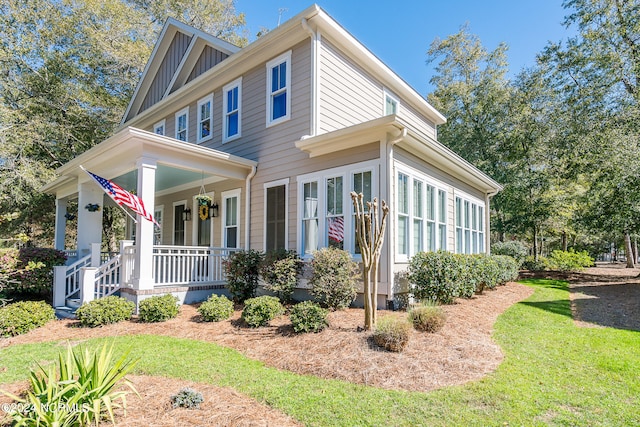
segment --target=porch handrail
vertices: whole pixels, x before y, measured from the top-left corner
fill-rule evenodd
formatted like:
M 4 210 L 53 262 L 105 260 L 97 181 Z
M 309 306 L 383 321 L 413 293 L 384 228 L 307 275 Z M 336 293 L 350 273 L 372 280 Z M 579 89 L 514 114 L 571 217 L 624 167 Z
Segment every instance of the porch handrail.
M 153 251 L 153 278 L 155 284 L 160 285 L 194 284 L 201 283 L 225 283 L 225 277 L 221 261 L 232 253 L 241 250 L 233 248 L 190 246 L 155 245 Z
M 111 258 L 105 263 L 100 266 L 96 272 L 95 279 L 95 291 L 94 298 L 96 299 L 108 296 L 116 292 L 120 288 L 121 268 L 121 255 L 119 254 Z
M 91 253 L 70 265 L 66 267 L 65 272 L 64 278 L 65 284 L 65 300 L 73 297 L 78 295 L 75 294 L 79 294 L 81 284 L 80 275 L 81 270 L 83 267 L 87 267 L 91 265 Z

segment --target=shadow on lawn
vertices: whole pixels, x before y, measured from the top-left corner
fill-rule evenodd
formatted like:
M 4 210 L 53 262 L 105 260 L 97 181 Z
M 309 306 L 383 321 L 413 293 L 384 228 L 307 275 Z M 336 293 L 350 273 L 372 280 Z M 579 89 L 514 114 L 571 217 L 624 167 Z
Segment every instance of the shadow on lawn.
M 543 310 L 556 314 L 565 316 L 571 318 L 572 316 L 569 301 L 565 300 L 555 300 L 551 301 L 538 301 L 534 302 L 528 301 L 523 301 L 518 304 L 520 304 L 528 306 L 537 308 Z
M 575 285 L 571 287 L 572 304 L 576 315 L 576 320 L 590 323 L 601 326 L 629 330 L 640 331 L 640 283 L 636 282 L 593 284 L 588 283 Z

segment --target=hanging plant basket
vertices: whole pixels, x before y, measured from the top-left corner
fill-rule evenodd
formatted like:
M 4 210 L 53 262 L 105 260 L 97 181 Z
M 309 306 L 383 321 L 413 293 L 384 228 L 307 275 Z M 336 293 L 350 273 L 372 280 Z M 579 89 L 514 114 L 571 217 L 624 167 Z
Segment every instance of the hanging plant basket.
M 85 205 L 85 209 L 86 209 L 90 212 L 95 212 L 100 210 L 100 205 L 98 204 L 90 204 L 92 203 Z
M 196 200 L 197 200 L 199 206 L 207 206 L 211 205 L 212 199 L 210 196 L 202 194 L 196 196 Z

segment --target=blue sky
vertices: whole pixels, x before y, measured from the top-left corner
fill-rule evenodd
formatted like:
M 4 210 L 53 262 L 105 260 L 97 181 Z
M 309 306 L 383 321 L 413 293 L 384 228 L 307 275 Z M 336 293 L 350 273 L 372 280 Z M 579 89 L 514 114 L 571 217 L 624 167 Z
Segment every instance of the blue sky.
M 444 38 L 458 31 L 463 24 L 468 23 L 471 32 L 478 35 L 486 48 L 492 50 L 504 41 L 509 47 L 508 56 L 511 76 L 517 74 L 521 69 L 535 65 L 535 57 L 549 41 L 559 42 L 569 34 L 562 24 L 563 19 L 567 12 L 561 5 L 562 0 L 438 0 L 383 1 L 379 0 L 317 0 L 317 4 L 323 9 L 421 94 L 425 95 L 432 90 L 428 82 L 433 72 L 433 64 L 426 65 L 426 53 L 432 41 L 437 37 Z M 236 0 L 236 11 L 245 13 L 251 42 L 262 26 L 271 29 L 277 26 L 279 10 L 283 8 L 282 22 L 286 21 L 311 5 L 313 0 Z

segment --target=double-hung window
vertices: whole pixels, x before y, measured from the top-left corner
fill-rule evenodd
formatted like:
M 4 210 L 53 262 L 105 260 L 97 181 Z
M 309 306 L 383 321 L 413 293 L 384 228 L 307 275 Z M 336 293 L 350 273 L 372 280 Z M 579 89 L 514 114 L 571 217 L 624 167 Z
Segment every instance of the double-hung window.
M 188 130 L 189 112 L 189 108 L 187 107 L 175 114 L 175 138 L 181 141 L 188 141 Z
M 239 78 L 224 86 L 223 91 L 223 141 L 229 141 L 241 136 L 241 117 L 242 95 L 242 78 Z
M 291 50 L 267 63 L 267 126 L 273 125 L 289 119 L 291 112 Z
M 455 197 L 456 214 L 456 253 L 472 254 L 485 252 L 484 214 L 485 207 L 481 202 L 457 196 Z
M 399 106 L 399 102 L 391 95 L 385 91 L 384 92 L 384 115 L 387 115 L 398 114 Z
M 198 130 L 197 141 L 202 142 L 212 138 L 212 134 L 213 126 L 212 119 L 212 115 L 213 95 L 210 95 L 198 101 Z
M 166 124 L 165 126 L 166 121 L 164 120 L 162 120 L 154 125 L 153 130 L 154 133 L 160 135 L 165 135 L 165 130 Z
M 299 204 L 300 230 L 299 243 L 300 253 L 304 256 L 311 255 L 313 251 L 323 247 L 333 247 L 343 249 L 358 255 L 360 251 L 356 239 L 356 227 L 355 212 L 350 195 L 351 191 L 363 194 L 366 210 L 366 202 L 371 201 L 376 190 L 375 185 L 374 173 L 376 161 L 372 161 L 319 172 L 298 177 L 300 200 Z
M 403 173 L 398 173 L 397 190 L 397 210 L 398 214 L 397 221 L 397 250 L 398 254 L 408 256 L 409 254 L 409 176 Z

